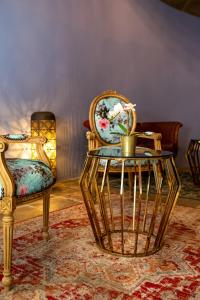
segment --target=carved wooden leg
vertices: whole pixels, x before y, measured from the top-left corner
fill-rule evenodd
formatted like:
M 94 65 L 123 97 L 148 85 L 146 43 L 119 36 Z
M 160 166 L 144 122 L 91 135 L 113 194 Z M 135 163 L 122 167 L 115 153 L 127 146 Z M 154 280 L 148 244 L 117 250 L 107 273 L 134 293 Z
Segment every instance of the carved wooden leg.
M 48 228 L 49 222 L 49 213 L 50 197 L 50 190 L 46 192 L 43 196 L 43 236 L 45 240 L 48 240 L 49 238 Z
M 3 225 L 3 260 L 4 264 L 3 275 L 2 283 L 5 288 L 6 291 L 10 290 L 12 282 L 11 270 L 12 256 L 12 249 L 13 231 L 14 219 L 12 210 L 8 212 L 4 210 L 3 215 L 2 221 Z

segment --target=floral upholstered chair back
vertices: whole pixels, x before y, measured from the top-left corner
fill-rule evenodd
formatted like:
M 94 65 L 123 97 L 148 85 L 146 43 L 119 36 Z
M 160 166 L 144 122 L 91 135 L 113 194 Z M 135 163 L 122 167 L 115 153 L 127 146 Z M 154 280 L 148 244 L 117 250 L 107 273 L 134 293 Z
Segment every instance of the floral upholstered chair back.
M 128 114 L 125 110 L 114 118 L 115 119 L 110 118 L 109 112 L 113 111 L 114 105 L 115 107 L 118 103 L 123 106 L 130 102 L 127 98 L 121 95 L 114 91 L 105 91 L 100 95 L 94 98 L 90 106 L 89 119 L 91 131 L 95 133 L 100 144 L 105 145 L 115 145 L 120 143 L 120 137 L 123 133 L 119 125 L 120 123 L 128 129 L 129 128 L 131 133 L 135 132 L 136 122 L 136 115 L 135 111 L 131 111 L 131 114 Z

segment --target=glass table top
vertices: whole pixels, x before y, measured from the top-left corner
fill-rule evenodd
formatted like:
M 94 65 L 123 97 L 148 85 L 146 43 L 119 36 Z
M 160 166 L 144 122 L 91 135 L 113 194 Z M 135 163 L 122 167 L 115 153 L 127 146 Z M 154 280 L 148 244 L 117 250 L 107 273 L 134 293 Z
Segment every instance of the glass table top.
M 88 152 L 88 156 L 106 158 L 127 158 L 129 159 L 134 158 L 138 159 L 157 158 L 165 157 L 166 158 L 173 156 L 173 153 L 168 151 L 158 151 L 147 148 L 140 147 L 136 147 L 136 149 L 135 154 L 131 155 L 124 155 L 120 146 L 104 146 Z
M 191 139 L 191 141 L 196 143 L 200 143 L 200 139 Z

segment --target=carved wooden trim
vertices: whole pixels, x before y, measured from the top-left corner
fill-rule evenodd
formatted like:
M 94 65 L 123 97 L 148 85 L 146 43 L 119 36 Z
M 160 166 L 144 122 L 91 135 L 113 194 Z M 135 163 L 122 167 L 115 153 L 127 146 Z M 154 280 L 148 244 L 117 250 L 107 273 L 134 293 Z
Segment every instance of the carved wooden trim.
M 38 157 L 39 160 L 43 161 L 46 165 L 50 167 L 50 161 L 44 150 L 43 145 L 44 144 L 36 144 L 36 149 Z
M 24 139 L 11 139 L 7 138 L 4 136 L 0 135 L 0 141 L 4 142 L 8 144 L 19 143 L 24 143 L 41 144 L 45 144 L 47 140 L 45 137 L 36 137 L 30 136 Z
M 11 263 L 12 265 L 12 249 L 13 231 L 13 227 L 14 223 L 13 212 L 4 212 L 3 215 L 2 223 L 3 225 L 3 249 L 4 253 L 3 260 L 4 263 L 3 276 L 2 282 L 4 286 L 6 291 L 8 291 L 10 288 L 12 284 Z
M 0 151 L 4 151 L 6 146 L 6 148 L 7 148 L 9 144 L 14 144 L 18 143 L 22 144 L 23 143 L 36 144 L 36 150 L 38 157 L 38 159 L 42 161 L 47 165 L 50 167 L 50 161 L 48 157 L 45 152 L 44 148 L 43 147 L 46 142 L 47 142 L 47 138 L 45 137 L 36 137 L 30 136 L 25 139 L 22 140 L 18 139 L 9 139 L 4 136 L 0 135 Z M 3 145 L 2 143 L 3 141 Z

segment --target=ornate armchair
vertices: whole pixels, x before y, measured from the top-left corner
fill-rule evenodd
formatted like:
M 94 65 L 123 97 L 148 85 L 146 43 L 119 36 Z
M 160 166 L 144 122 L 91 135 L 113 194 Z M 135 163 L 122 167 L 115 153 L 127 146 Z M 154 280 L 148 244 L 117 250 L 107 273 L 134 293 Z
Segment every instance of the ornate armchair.
M 179 132 L 180 128 L 184 125 L 180 122 L 176 121 L 168 121 L 164 122 L 137 122 L 136 125 L 136 131 L 141 133 L 146 131 L 146 130 L 154 132 L 158 132 L 161 133 L 162 137 L 161 144 L 162 150 L 165 150 L 173 152 L 174 156 L 176 156 L 178 151 L 178 144 Z M 138 138 L 138 146 L 151 148 L 152 149 L 155 147 L 153 139 L 146 139 Z M 85 120 L 84 122 L 83 120 L 83 125 L 87 130 L 91 131 L 89 120 Z
M 117 125 L 120 119 L 124 126 L 131 126 L 131 133 L 134 133 L 136 125 L 136 113 L 132 111 L 132 115 L 129 121 L 126 112 L 124 115 L 120 114 L 119 119 L 115 117 L 115 121 L 109 124 L 109 126 L 106 125 L 108 114 L 109 111 L 113 109 L 114 105 L 119 103 L 123 106 L 129 102 L 128 98 L 120 94 L 115 91 L 106 91 L 94 98 L 90 106 L 89 117 L 89 126 L 90 130 L 86 134 L 88 142 L 88 150 L 92 150 L 99 147 L 104 146 L 120 146 L 120 131 Z M 156 150 L 161 150 L 161 133 L 138 133 L 138 137 L 145 139 L 149 139 L 153 141 L 155 151 Z M 137 166 L 132 167 L 131 163 L 125 166 L 125 172 L 128 172 L 129 183 L 131 186 L 133 169 L 137 172 L 138 171 Z M 115 161 L 111 161 L 111 165 L 108 172 L 121 172 L 121 164 Z M 101 160 L 102 167 L 99 168 L 99 172 L 104 172 L 104 160 Z M 145 161 L 142 167 L 144 169 L 146 166 L 149 171 L 149 166 L 145 165 Z M 112 132 L 116 132 L 116 130 L 119 134 L 112 134 Z M 84 127 L 88 124 L 84 123 Z
M 46 241 L 49 237 L 48 231 L 49 211 L 49 204 L 51 188 L 55 181 L 51 171 L 49 161 L 43 149 L 46 139 L 42 137 L 29 137 L 26 135 L 18 135 L 8 135 L 0 136 L 0 210 L 2 214 L 3 232 L 3 276 L 2 283 L 6 290 L 10 290 L 12 283 L 11 267 L 12 261 L 12 243 L 13 237 L 14 213 L 16 206 L 30 199 L 33 199 L 41 197 L 43 198 L 43 236 Z M 36 144 L 36 148 L 39 160 L 23 159 L 9 159 L 4 157 L 8 146 L 15 143 L 27 143 Z

